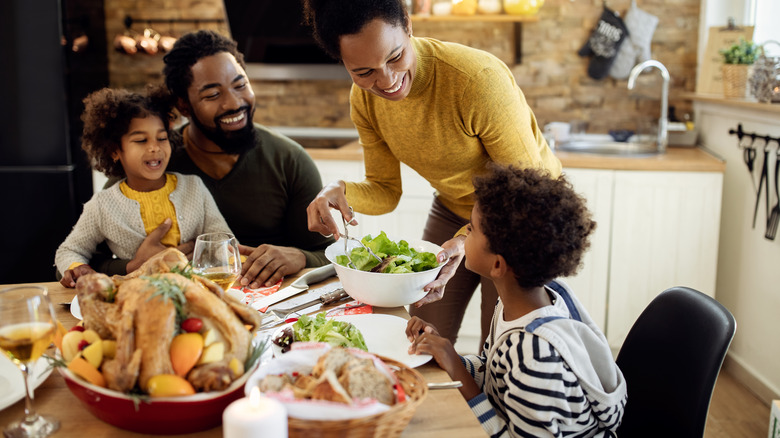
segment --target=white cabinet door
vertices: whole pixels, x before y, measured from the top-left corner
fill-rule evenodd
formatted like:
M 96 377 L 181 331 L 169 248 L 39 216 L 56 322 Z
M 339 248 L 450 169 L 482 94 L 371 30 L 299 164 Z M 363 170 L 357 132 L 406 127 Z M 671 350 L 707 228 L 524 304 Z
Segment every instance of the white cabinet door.
M 597 224 L 596 228 L 590 238 L 590 247 L 583 258 L 581 270 L 574 276 L 563 279 L 571 288 L 598 326 L 604 331 L 606 327 L 606 315 L 610 253 L 610 239 L 612 215 L 612 202 L 614 171 L 610 170 L 582 169 L 567 168 L 562 171 L 574 187 L 575 191 L 586 199 L 588 208 Z
M 617 171 L 615 175 L 614 204 L 611 245 L 607 326 L 606 334 L 612 349 L 619 348 L 631 326 L 650 301 L 663 290 L 675 286 L 688 286 L 710 295 L 714 295 L 716 274 L 723 174 L 704 172 L 661 172 Z

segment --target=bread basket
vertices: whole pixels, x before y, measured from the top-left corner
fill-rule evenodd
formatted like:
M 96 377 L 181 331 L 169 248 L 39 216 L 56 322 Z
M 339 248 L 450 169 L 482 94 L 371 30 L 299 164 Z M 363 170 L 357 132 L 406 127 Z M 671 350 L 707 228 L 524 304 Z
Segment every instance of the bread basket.
M 428 393 L 427 385 L 420 373 L 388 357 L 377 356 L 393 370 L 406 395 L 406 402 L 397 403 L 387 411 L 366 417 L 338 421 L 304 420 L 291 417 L 288 418 L 288 438 L 341 438 L 398 437 L 409 423 L 417 408 L 424 400 Z

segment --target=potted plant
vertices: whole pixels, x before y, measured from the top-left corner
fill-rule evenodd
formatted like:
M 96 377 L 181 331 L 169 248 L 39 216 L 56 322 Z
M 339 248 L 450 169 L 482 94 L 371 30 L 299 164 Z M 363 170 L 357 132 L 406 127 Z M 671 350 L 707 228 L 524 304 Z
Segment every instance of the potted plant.
M 751 41 L 746 41 L 744 38 L 740 37 L 739 41 L 728 48 L 721 49 L 719 52 L 723 57 L 724 63 L 722 67 L 724 90 L 724 96 L 728 98 L 744 98 L 746 93 L 746 87 L 749 67 L 753 64 L 760 53 L 760 46 Z

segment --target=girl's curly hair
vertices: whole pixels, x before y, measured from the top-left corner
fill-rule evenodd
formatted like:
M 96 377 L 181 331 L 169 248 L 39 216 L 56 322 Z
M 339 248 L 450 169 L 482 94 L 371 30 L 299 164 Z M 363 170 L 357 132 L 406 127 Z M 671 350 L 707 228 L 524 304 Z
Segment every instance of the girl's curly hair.
M 187 91 L 192 83 L 193 76 L 190 68 L 202 58 L 224 52 L 232 54 L 241 67 L 246 71 L 246 65 L 243 55 L 238 51 L 236 42 L 231 39 L 211 30 L 200 30 L 195 32 L 187 33 L 178 39 L 169 53 L 164 56 L 163 60 L 165 65 L 163 71 L 166 86 L 175 97 L 188 101 Z
M 519 285 L 524 288 L 539 287 L 558 277 L 573 275 L 580 267 L 583 254 L 589 247 L 589 236 L 596 227 L 584 199 L 575 192 L 572 186 L 563 176 L 552 178 L 547 171 L 533 168 L 521 169 L 516 167 L 491 164 L 486 175 L 474 178 L 475 196 L 481 216 L 480 227 L 488 240 L 490 252 L 503 256 L 513 271 Z
M 121 149 L 121 139 L 128 131 L 132 118 L 158 117 L 166 128 L 172 151 L 181 144 L 180 137 L 172 128 L 172 123 L 176 116 L 173 112 L 173 98 L 162 86 L 148 86 L 146 96 L 123 89 L 105 88 L 92 93 L 83 100 L 85 108 L 81 118 L 84 124 L 82 135 L 82 146 L 94 168 L 107 176 L 125 177 L 125 172 L 120 162 L 113 160 L 112 155 Z
M 369 22 L 378 18 L 392 25 L 401 26 L 405 29 L 409 29 L 409 17 L 404 3 L 400 0 L 350 0 L 346 2 L 338 0 L 303 0 L 304 21 L 313 28 L 313 35 L 318 44 L 334 59 L 340 60 L 340 36 L 356 34 Z

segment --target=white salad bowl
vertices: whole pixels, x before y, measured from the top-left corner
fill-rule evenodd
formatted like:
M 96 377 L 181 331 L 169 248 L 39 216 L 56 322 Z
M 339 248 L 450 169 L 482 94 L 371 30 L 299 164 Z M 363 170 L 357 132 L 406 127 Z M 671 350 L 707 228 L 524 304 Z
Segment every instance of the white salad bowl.
M 441 264 L 435 268 L 426 271 L 410 273 L 382 273 L 363 271 L 340 265 L 336 261 L 336 256 L 345 255 L 343 237 L 326 248 L 325 255 L 332 263 L 344 289 L 351 297 L 363 303 L 379 307 L 396 307 L 412 304 L 423 298 L 426 294 L 423 287 L 436 279 L 443 265 Z M 439 245 L 423 240 L 405 239 L 410 247 L 421 252 L 431 252 L 437 255 L 442 249 Z M 359 242 L 349 240 L 347 244 L 347 251 L 360 246 Z

